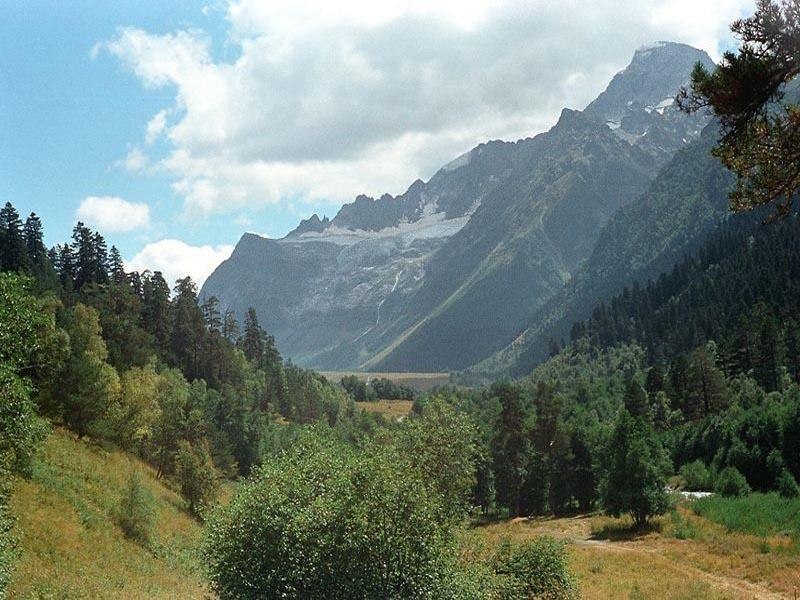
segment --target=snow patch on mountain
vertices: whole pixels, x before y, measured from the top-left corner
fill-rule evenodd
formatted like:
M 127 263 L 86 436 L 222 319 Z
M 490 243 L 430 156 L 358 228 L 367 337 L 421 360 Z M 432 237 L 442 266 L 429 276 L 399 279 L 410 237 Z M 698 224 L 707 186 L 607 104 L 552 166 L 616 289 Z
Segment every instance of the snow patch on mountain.
M 448 219 L 443 211 L 430 213 L 424 210 L 435 204 L 426 204 L 423 210 L 423 215 L 419 220 L 412 222 L 401 222 L 397 226 L 385 228 L 378 231 L 352 230 L 334 226 L 329 227 L 321 232 L 307 232 L 293 238 L 282 240 L 291 243 L 324 242 L 345 246 L 357 244 L 364 241 L 391 238 L 399 238 L 403 243 L 407 244 L 416 240 L 446 238 L 451 237 L 465 226 L 479 204 L 479 200 L 464 216 Z

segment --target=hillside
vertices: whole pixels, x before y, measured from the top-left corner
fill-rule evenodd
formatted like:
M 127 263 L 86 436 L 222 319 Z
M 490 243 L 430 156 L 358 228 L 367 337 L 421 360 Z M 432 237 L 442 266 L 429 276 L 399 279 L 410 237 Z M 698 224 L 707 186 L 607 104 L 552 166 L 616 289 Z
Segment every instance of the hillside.
M 214 296 L 240 316 L 253 305 L 283 353 L 299 364 L 327 370 L 424 371 L 462 369 L 503 348 L 528 327 L 537 310 L 562 289 L 588 259 L 603 227 L 616 212 L 641 196 L 674 154 L 697 138 L 709 117 L 699 114 L 689 117 L 678 110 L 672 99 L 697 61 L 710 63 L 706 53 L 682 44 L 662 43 L 636 51 L 631 62 L 584 111 L 565 109 L 550 131 L 514 143 L 495 141 L 482 144 L 441 168 L 428 182 L 416 181 L 400 196 L 383 195 L 378 200 L 361 195 L 329 221 L 314 216 L 279 241 L 246 233 L 230 257 L 207 280 L 200 296 Z
M 153 468 L 122 452 L 106 450 L 90 442 L 78 440 L 71 432 L 57 428 L 46 442 L 30 480 L 17 478 L 14 482 L 10 504 L 11 512 L 17 519 L 16 534 L 20 540 L 20 556 L 15 565 L 10 592 L 13 598 L 200 598 L 209 596 L 196 553 L 202 534 L 202 525 L 186 513 L 181 497 L 154 477 Z M 135 469 L 156 499 L 156 522 L 149 550 L 125 538 L 114 517 L 121 493 L 130 474 Z

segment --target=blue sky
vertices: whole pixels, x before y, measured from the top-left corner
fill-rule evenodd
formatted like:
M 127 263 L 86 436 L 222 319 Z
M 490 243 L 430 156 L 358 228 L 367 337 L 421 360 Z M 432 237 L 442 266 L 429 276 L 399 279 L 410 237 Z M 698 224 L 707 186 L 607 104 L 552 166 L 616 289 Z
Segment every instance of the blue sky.
M 563 106 L 583 108 L 628 61 L 636 47 L 662 38 L 688 42 L 715 54 L 730 42 L 726 24 L 753 8 L 744 0 L 600 2 L 500 0 L 341 2 L 269 0 L 134 2 L 3 0 L 0 6 L 0 202 L 11 201 L 23 216 L 36 211 L 44 220 L 47 244 L 65 241 L 79 216 L 103 233 L 135 268 L 160 268 L 173 277 L 186 270 L 201 281 L 247 230 L 279 238 L 313 212 L 333 216 L 340 205 L 358 194 L 401 193 L 417 177 L 428 179 L 437 168 L 483 140 L 524 138 L 550 127 Z

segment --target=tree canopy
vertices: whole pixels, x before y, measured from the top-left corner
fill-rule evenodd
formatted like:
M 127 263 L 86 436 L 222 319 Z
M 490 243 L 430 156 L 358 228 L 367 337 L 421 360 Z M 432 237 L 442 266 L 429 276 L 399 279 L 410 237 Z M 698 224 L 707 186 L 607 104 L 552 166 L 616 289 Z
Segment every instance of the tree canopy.
M 692 73 L 690 89 L 679 92 L 678 102 L 687 112 L 709 107 L 720 120 L 722 136 L 713 153 L 737 175 L 737 185 L 731 196 L 731 208 L 736 211 L 750 210 L 763 205 L 773 205 L 776 211 L 772 217 L 784 217 L 790 213 L 795 195 L 800 187 L 800 109 L 796 87 L 789 89 L 800 70 L 800 2 L 796 0 L 758 0 L 755 15 L 735 21 L 730 28 L 740 41 L 738 52 L 726 52 L 718 66 L 710 72 L 698 63 Z

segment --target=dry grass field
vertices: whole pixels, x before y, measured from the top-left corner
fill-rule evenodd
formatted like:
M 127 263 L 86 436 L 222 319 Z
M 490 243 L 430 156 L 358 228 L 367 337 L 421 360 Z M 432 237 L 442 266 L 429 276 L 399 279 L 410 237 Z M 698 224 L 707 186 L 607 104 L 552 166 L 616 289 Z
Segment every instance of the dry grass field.
M 628 520 L 594 516 L 554 519 L 522 519 L 479 526 L 474 531 L 488 548 L 495 547 L 504 537 L 517 542 L 540 535 L 550 535 L 567 542 L 572 570 L 578 577 L 582 599 L 669 599 L 673 600 L 706 599 L 763 599 L 794 598 L 795 590 L 800 591 L 800 554 L 787 538 L 780 536 L 768 538 L 729 532 L 723 527 L 697 516 L 685 506 L 678 508 L 675 514 L 660 518 L 649 531 L 639 534 L 630 533 Z
M 15 566 L 10 593 L 11 598 L 207 598 L 209 594 L 197 560 L 197 550 L 202 534 L 201 525 L 184 511 L 181 497 L 156 480 L 150 467 L 122 452 L 110 451 L 77 439 L 72 433 L 57 428 L 46 443 L 31 480 L 16 479 L 9 506 L 17 519 L 15 534 L 20 541 L 20 554 Z M 143 483 L 155 495 L 157 516 L 150 545 L 147 549 L 125 538 L 115 519 L 120 493 L 133 469 L 138 470 Z
M 373 402 L 356 402 L 356 405 L 362 409 L 367 411 L 381 414 L 388 420 L 397 420 L 406 417 L 410 412 L 413 405 L 413 401 L 405 400 L 380 400 Z
M 383 373 L 361 372 L 331 371 L 320 373 L 329 380 L 335 382 L 339 382 L 342 377 L 353 375 L 366 382 L 372 379 L 385 378 L 395 383 L 407 386 L 419 392 L 426 392 L 437 386 L 449 385 L 450 381 L 450 377 L 449 373 L 421 373 L 387 372 Z

